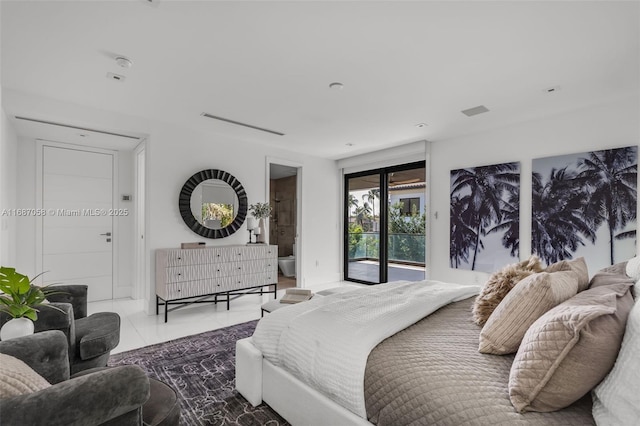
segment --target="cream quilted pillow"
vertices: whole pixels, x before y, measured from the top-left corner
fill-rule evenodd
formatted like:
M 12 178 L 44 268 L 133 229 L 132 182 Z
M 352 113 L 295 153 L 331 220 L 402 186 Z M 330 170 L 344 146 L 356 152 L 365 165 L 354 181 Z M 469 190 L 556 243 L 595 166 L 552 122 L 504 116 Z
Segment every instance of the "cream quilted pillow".
M 35 392 L 51 386 L 46 380 L 22 361 L 14 357 L 0 353 L 0 398 L 5 398 Z
M 548 266 L 545 271 L 547 272 L 572 271 L 576 273 L 578 277 L 578 293 L 588 288 L 589 284 L 589 275 L 587 266 L 584 258 L 582 257 L 572 260 L 563 260 Z
M 578 277 L 573 271 L 562 271 L 553 273 L 543 272 L 532 275 L 519 282 L 505 297 L 491 315 L 480 333 L 479 344 L 479 352 L 502 355 L 516 352 L 525 334 L 531 325 L 544 313 L 576 294 L 578 290 Z
M 537 320 L 527 332 L 513 362 L 509 379 L 509 393 L 511 401 L 518 412 L 533 411 L 548 412 L 558 410 L 568 406 L 586 394 L 603 379 L 613 366 L 617 356 L 623 336 L 628 315 L 633 303 L 628 284 L 616 284 L 586 290 L 549 311 Z
M 640 303 L 636 302 L 628 318 L 626 329 L 621 348 L 614 367 L 604 380 L 598 385 L 592 393 L 593 399 L 593 415 L 598 425 L 605 426 L 631 425 L 637 423 L 640 418 L 640 393 L 638 388 L 640 381 Z

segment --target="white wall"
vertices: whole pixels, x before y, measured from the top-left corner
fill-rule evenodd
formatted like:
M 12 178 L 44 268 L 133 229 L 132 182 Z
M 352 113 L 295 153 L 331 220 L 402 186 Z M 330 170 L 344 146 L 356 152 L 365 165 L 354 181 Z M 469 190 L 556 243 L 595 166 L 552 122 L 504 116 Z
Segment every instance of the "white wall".
M 16 174 L 18 161 L 18 138 L 13 127 L 9 121 L 3 108 L 0 114 L 0 224 L 0 266 L 16 267 L 16 257 L 17 218 L 6 212 L 3 215 L 3 210 L 16 208 L 17 204 L 16 197 L 17 192 L 16 181 Z
M 115 278 L 114 293 L 114 298 L 131 297 L 133 294 L 134 270 L 134 248 L 135 237 L 134 233 L 135 213 L 135 203 L 131 201 L 122 201 L 122 195 L 129 195 L 131 200 L 134 192 L 134 152 L 127 150 L 118 152 L 118 177 L 117 202 L 113 207 L 120 209 L 128 209 L 129 214 L 125 216 L 114 217 L 114 223 L 117 222 L 117 227 L 118 236 L 115 235 L 114 241 L 118 246 L 118 256 L 116 260 L 118 264 L 118 274 Z
M 340 276 L 340 231 L 338 223 L 340 180 L 335 161 L 316 158 L 288 151 L 197 132 L 190 129 L 111 112 L 93 110 L 82 106 L 23 93 L 7 90 L 6 95 L 14 109 L 28 111 L 31 116 L 44 116 L 54 121 L 83 123 L 87 126 L 148 135 L 146 146 L 147 215 L 148 219 L 146 236 L 150 268 L 144 293 L 149 312 L 155 312 L 154 273 L 154 249 L 178 246 L 184 241 L 206 241 L 207 245 L 245 244 L 249 239 L 245 226 L 228 238 L 217 240 L 201 238 L 186 227 L 178 211 L 178 195 L 183 184 L 193 174 L 204 169 L 222 169 L 235 176 L 244 186 L 250 204 L 269 201 L 266 191 L 266 157 L 275 157 L 302 165 L 302 225 L 299 232 L 301 237 L 302 285 L 337 281 Z M 28 206 L 35 205 L 35 142 L 27 140 L 20 140 L 18 157 L 21 164 L 17 174 L 20 183 L 18 204 Z M 19 227 L 20 237 L 17 263 L 25 270 L 33 270 L 35 254 L 35 224 L 25 220 Z M 132 282 L 133 240 L 131 247 L 121 252 L 119 281 Z M 121 159 L 120 173 L 132 173 L 131 168 L 126 165 L 130 160 Z M 121 186 L 119 194 L 131 194 L 134 190 Z M 133 228 L 121 227 L 120 233 L 129 232 L 133 238 Z M 120 182 L 128 181 L 120 174 Z M 134 208 L 134 202 L 125 206 Z
M 431 256 L 430 278 L 444 281 L 465 283 L 484 282 L 488 275 L 480 272 L 456 270 L 449 267 L 449 205 L 450 171 L 461 168 L 517 161 L 521 162 L 520 225 L 520 258 L 527 258 L 531 253 L 531 185 L 532 159 L 537 158 L 634 145 L 640 141 L 640 103 L 637 96 L 619 101 L 483 133 L 432 143 L 430 175 L 431 183 L 431 238 L 429 248 Z M 609 263 L 604 258 L 602 264 L 588 264 L 591 274 Z
M 36 208 L 35 186 L 36 176 L 36 146 L 35 141 L 19 137 L 18 152 L 17 158 L 21 166 L 15 173 L 18 191 L 17 196 L 17 206 L 23 208 Z M 36 261 L 35 257 L 36 249 L 36 218 L 33 216 L 20 217 L 17 221 L 17 232 L 20 237 L 16 245 L 16 268 L 24 273 L 28 275 L 41 273 L 43 271 L 36 271 Z
M 178 195 L 184 182 L 196 172 L 206 169 L 222 169 L 237 178 L 246 190 L 249 204 L 269 201 L 265 183 L 266 169 L 265 157 L 276 157 L 302 164 L 302 228 L 300 232 L 302 244 L 302 287 L 317 283 L 338 281 L 340 274 L 340 232 L 338 218 L 340 199 L 338 195 L 340 181 L 335 161 L 316 158 L 265 146 L 221 138 L 163 124 L 157 124 L 151 133 L 147 146 L 149 216 L 148 231 L 148 244 L 152 251 L 158 248 L 179 247 L 181 242 L 204 241 L 211 246 L 234 244 L 245 244 L 248 240 L 248 233 L 245 226 L 228 238 L 213 240 L 200 237 L 187 228 L 178 211 Z

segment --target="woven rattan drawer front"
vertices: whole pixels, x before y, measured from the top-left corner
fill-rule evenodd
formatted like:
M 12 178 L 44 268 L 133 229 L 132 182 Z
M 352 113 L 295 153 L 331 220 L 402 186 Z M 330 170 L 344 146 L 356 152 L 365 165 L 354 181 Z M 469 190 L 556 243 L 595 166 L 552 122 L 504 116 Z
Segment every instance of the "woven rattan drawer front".
M 156 251 L 156 294 L 166 300 L 207 295 L 226 291 L 277 283 L 277 246 L 265 245 L 253 245 L 251 246 L 225 246 L 190 249 L 161 249 Z
M 160 250 L 166 258 L 166 266 L 171 267 L 193 265 L 198 265 L 262 259 L 277 258 L 277 246 L 265 245 L 257 245 L 255 246 L 235 246 L 217 247 L 193 249 L 162 249 Z
M 191 265 L 168 267 L 165 270 L 166 275 L 165 279 L 167 283 L 182 282 L 241 275 L 244 274 L 252 274 L 269 270 L 273 265 L 275 261 L 262 259 L 249 260 L 234 262 L 228 262 L 209 264 Z

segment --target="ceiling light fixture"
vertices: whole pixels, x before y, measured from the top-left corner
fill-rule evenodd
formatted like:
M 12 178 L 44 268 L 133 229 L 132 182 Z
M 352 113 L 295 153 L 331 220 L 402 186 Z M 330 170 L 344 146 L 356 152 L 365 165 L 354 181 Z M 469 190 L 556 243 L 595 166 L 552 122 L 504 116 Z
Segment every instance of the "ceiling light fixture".
M 131 68 L 133 64 L 133 62 L 129 59 L 125 57 L 121 56 L 115 58 L 115 61 L 120 67 L 125 68 Z
M 330 89 L 335 90 L 342 90 L 344 86 L 342 83 L 338 82 L 334 82 L 329 85 L 329 87 Z

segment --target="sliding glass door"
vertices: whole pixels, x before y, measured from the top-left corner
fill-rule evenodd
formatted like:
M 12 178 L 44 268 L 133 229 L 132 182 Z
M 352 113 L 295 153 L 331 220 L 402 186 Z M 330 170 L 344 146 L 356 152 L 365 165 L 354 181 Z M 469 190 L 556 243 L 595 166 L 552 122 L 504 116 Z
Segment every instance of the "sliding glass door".
M 345 253 L 347 260 L 345 267 L 345 276 L 354 281 L 372 284 L 384 282 L 380 267 L 381 242 L 380 237 L 381 220 L 380 199 L 381 177 L 379 173 L 371 173 L 350 175 L 345 179 L 346 195 L 346 248 Z
M 425 162 L 404 165 L 345 175 L 345 184 L 344 275 L 346 280 L 369 284 L 375 284 L 399 280 L 419 281 L 425 278 Z
M 386 174 L 386 183 L 388 190 L 387 228 L 388 254 L 387 259 L 388 281 L 396 281 L 401 280 L 416 281 L 425 280 L 425 244 L 426 198 L 425 167 L 422 163 L 407 169 L 398 169 L 390 171 Z

